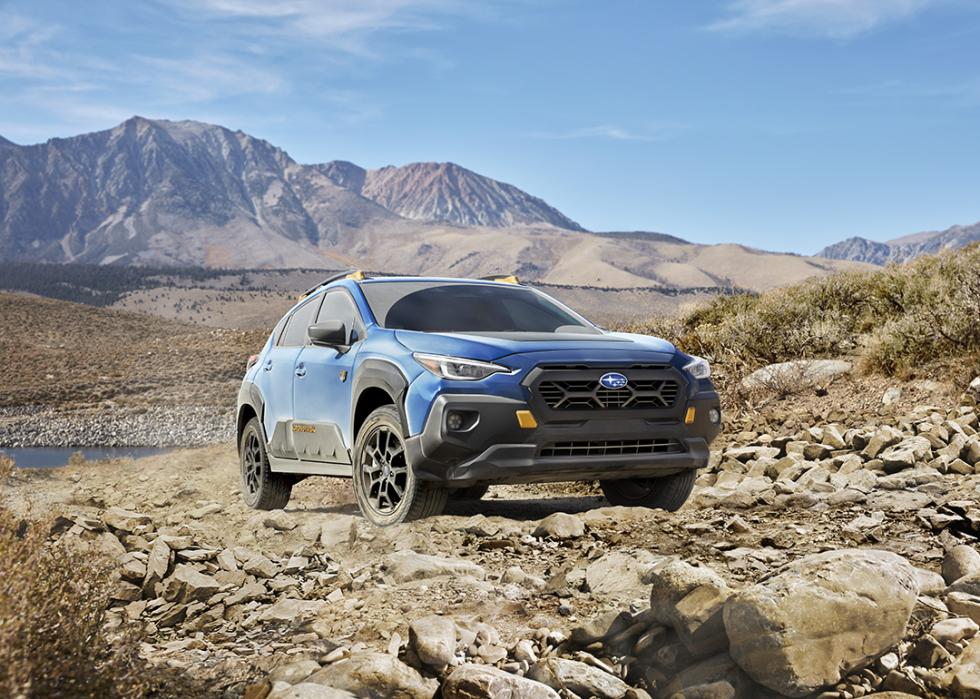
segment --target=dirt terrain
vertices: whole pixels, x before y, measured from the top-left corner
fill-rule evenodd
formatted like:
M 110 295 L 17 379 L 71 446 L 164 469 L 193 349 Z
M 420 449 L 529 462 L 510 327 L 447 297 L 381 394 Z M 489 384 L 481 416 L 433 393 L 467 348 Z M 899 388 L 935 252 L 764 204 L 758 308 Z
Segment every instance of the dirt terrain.
M 237 465 L 233 444 L 224 444 L 132 461 L 76 464 L 56 472 L 17 472 L 5 493 L 6 504 L 25 514 L 59 513 L 63 534 L 101 548 L 119 560 L 121 574 L 113 615 L 140 623 L 148 638 L 142 654 L 203 679 L 213 696 L 286 697 L 430 697 L 440 685 L 443 697 L 563 696 L 642 697 L 860 696 L 888 688 L 918 696 L 974 696 L 977 649 L 971 641 L 980 618 L 980 553 L 976 552 L 980 448 L 974 395 L 961 396 L 964 387 L 926 381 L 900 384 L 843 375 L 831 384 L 784 399 L 763 396 L 728 426 L 690 502 L 679 513 L 608 507 L 593 486 L 498 486 L 481 502 L 455 502 L 444 516 L 378 531 L 357 515 L 347 481 L 310 478 L 297 486 L 286 510 L 257 513 L 244 508 L 237 491 Z M 757 588 L 788 578 L 797 596 L 820 583 L 828 614 L 862 614 L 853 631 L 859 648 L 815 645 L 810 653 L 823 674 L 801 677 L 778 637 L 765 652 L 765 669 L 740 650 L 748 642 L 720 623 L 723 609 L 749 605 Z M 883 589 L 870 609 L 844 590 L 853 585 Z M 451 644 L 441 661 L 436 648 L 447 619 Z M 797 635 L 826 633 L 810 615 Z M 884 594 L 908 602 L 905 612 L 884 606 Z M 822 566 L 819 583 L 807 577 L 806 570 Z M 781 624 L 804 623 L 788 612 Z

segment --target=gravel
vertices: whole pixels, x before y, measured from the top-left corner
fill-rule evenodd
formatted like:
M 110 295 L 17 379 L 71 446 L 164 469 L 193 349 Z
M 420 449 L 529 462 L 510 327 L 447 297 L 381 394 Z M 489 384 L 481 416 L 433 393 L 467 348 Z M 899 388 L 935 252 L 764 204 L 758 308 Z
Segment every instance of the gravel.
M 202 446 L 234 440 L 234 414 L 222 408 L 193 406 L 177 408 L 154 407 L 137 410 L 116 408 L 95 412 L 59 412 L 48 409 L 12 408 L 0 409 L 0 447 L 13 448 L 52 447 L 181 447 Z

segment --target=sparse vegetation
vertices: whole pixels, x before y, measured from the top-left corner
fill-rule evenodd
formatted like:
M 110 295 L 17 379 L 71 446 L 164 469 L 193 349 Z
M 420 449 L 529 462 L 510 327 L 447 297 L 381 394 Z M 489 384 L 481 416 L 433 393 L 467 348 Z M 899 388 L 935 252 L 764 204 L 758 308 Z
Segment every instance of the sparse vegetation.
M 131 630 L 116 630 L 114 639 L 106 624 L 106 613 L 113 582 L 111 563 L 93 553 L 50 540 L 51 521 L 21 519 L 7 509 L 0 508 L 0 694 L 6 697 L 143 697 L 148 689 L 138 653 L 138 641 Z M 0 455 L 0 493 L 12 467 L 12 462 Z
M 972 377 L 980 359 L 980 244 L 968 248 L 918 260 L 903 266 L 894 265 L 872 273 L 846 272 L 759 294 L 743 294 L 719 297 L 677 319 L 661 319 L 628 327 L 633 332 L 650 332 L 675 339 L 681 348 L 741 371 L 771 363 L 803 358 L 854 356 L 865 371 L 904 378 L 954 364 Z

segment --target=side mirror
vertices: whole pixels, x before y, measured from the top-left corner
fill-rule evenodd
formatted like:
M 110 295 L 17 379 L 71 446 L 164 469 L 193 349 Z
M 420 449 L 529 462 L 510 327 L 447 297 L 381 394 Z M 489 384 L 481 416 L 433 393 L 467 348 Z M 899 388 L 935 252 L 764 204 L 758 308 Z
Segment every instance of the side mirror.
M 346 347 L 348 342 L 347 331 L 343 321 L 331 320 L 309 326 L 308 331 L 308 335 L 312 343 L 316 345 L 335 347 Z

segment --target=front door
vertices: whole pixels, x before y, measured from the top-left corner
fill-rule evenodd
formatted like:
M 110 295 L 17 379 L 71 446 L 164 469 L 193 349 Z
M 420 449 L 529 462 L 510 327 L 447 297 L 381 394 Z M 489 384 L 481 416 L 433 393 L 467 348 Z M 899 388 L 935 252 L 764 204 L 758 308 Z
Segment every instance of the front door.
M 305 460 L 350 465 L 349 449 L 352 445 L 346 443 L 344 432 L 351 419 L 351 391 L 355 358 L 364 336 L 364 326 L 353 300 L 345 289 L 335 289 L 326 293 L 316 319 L 317 323 L 333 320 L 343 321 L 347 336 L 346 346 L 339 348 L 308 345 L 303 348 L 296 361 L 293 398 L 293 441 L 298 458 Z

